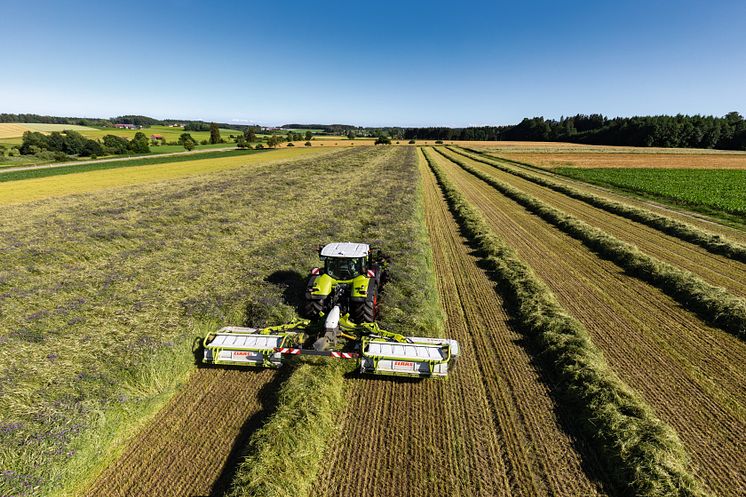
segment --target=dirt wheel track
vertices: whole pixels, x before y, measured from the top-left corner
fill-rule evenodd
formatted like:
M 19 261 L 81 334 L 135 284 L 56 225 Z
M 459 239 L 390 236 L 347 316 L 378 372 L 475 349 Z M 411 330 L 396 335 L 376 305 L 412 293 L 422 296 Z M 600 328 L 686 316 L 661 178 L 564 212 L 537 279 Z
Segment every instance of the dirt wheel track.
M 128 447 L 120 458 L 105 470 L 86 495 L 90 497 L 117 497 L 146 496 L 173 497 L 222 495 L 222 491 L 230 482 L 230 472 L 226 470 L 252 430 L 258 427 L 267 404 L 272 398 L 272 386 L 281 379 L 281 374 L 268 370 L 254 372 L 207 368 L 196 370 L 188 383 L 156 416 Z
M 520 342 L 523 338 L 510 327 L 493 284 L 478 266 L 462 238 L 431 173 L 420 164 L 425 186 L 427 223 L 433 248 L 440 298 L 446 312 L 448 335 L 459 340 L 463 350 L 456 372 L 446 381 L 401 381 L 381 379 L 355 379 L 350 389 L 348 410 L 341 421 L 340 436 L 330 445 L 314 496 L 400 496 L 423 495 L 445 496 L 560 495 L 596 495 L 601 492 L 596 481 L 602 473 L 591 458 L 582 458 L 574 441 L 561 427 L 548 393 Z
M 741 243 L 746 243 L 746 231 L 736 228 L 724 225 L 716 220 L 699 213 L 686 211 L 684 207 L 676 208 L 663 205 L 654 201 L 621 194 L 604 187 L 583 182 L 566 177 L 538 167 L 531 168 L 507 162 L 508 166 L 517 168 L 530 173 L 545 177 L 559 183 L 590 193 L 602 196 L 618 202 L 649 210 L 658 214 L 676 219 L 693 225 L 710 232 L 723 235 Z M 503 161 L 498 154 L 487 153 L 486 157 L 493 160 Z
M 478 170 L 523 191 L 552 206 L 565 212 L 622 240 L 637 246 L 644 252 L 661 260 L 690 271 L 711 284 L 724 287 L 737 296 L 746 297 L 746 264 L 712 253 L 701 247 L 665 234 L 658 230 L 590 205 L 545 187 L 487 165 L 462 156 L 457 156 L 463 161 Z M 458 157 L 447 150 L 446 155 Z
M 746 369 L 744 365 L 746 345 L 734 336 L 703 324 L 696 316 L 684 310 L 670 298 L 655 288 L 625 274 L 614 264 L 599 258 L 578 242 L 500 194 L 492 187 L 444 158 L 433 154 L 449 178 L 471 203 L 480 209 L 495 232 L 510 244 L 554 292 L 562 305 L 585 325 L 615 371 L 631 386 L 641 393 L 662 419 L 676 429 L 695 463 L 696 472 L 711 489 L 720 495 L 742 495 L 746 486 L 746 461 L 742 456 L 746 441 Z

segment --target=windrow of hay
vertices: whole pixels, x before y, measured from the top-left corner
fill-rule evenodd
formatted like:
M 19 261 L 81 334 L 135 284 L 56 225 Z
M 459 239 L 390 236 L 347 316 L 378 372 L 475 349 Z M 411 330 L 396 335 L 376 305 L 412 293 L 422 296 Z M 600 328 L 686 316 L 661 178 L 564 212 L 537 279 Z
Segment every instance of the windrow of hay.
M 659 260 L 642 252 L 636 247 L 557 209 L 549 206 L 535 198 L 490 176 L 479 171 L 459 159 L 443 155 L 448 159 L 545 220 L 581 242 L 604 257 L 609 259 L 630 274 L 654 285 L 676 300 L 684 307 L 696 313 L 704 319 L 742 339 L 746 338 L 746 300 L 734 296 L 723 288 L 710 285 L 692 273 Z
M 392 148 L 378 156 L 378 193 L 367 202 L 356 206 L 356 217 L 341 221 L 329 240 L 345 238 L 370 242 L 391 257 L 390 279 L 383 291 L 381 324 L 384 329 L 411 335 L 442 335 L 443 317 L 438 301 L 431 253 L 422 205 L 422 190 L 419 184 L 415 148 Z M 262 428 L 253 434 L 246 450 L 247 456 L 237 468 L 228 497 L 259 496 L 305 496 L 310 493 L 321 465 L 327 445 L 339 428 L 338 421 L 346 404 L 345 372 L 351 372 L 356 363 L 305 359 L 283 386 L 276 411 Z
M 618 486 L 629 489 L 632 494 L 640 496 L 704 496 L 704 492 L 688 469 L 688 457 L 675 431 L 657 418 L 649 406 L 611 370 L 601 352 L 592 342 L 588 333 L 580 323 L 565 312 L 549 289 L 513 251 L 492 232 L 483 218 L 452 185 L 426 151 L 428 163 L 444 193 L 452 212 L 469 240 L 477 246 L 491 276 L 511 308 L 518 325 L 525 330 L 540 352 L 561 401 L 577 415 L 577 424 L 583 435 L 593 442 L 600 461 L 606 466 L 609 474 Z
M 446 147 L 450 150 L 476 161 L 489 165 L 507 173 L 514 175 L 564 194 L 593 206 L 627 218 L 688 242 L 698 245 L 713 253 L 720 254 L 738 261 L 746 262 L 746 246 L 731 240 L 721 235 L 705 231 L 690 224 L 640 208 L 614 201 L 591 193 L 587 193 L 574 188 L 509 167 L 495 160 L 472 153 L 466 150 Z
M 252 438 L 258 441 L 249 455 L 239 467 L 232 483 L 232 489 L 227 495 L 231 497 L 258 496 L 299 496 L 308 494 L 314 481 L 328 438 L 335 431 L 337 416 L 344 408 L 344 363 L 310 361 L 299 366 L 283 386 L 279 396 L 278 407 L 272 417 Z

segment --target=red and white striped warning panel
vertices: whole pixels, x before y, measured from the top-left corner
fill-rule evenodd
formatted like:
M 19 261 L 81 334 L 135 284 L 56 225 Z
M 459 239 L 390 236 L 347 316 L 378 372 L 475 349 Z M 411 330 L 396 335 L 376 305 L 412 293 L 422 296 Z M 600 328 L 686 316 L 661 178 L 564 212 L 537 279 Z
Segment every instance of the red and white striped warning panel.
M 276 348 L 275 351 L 280 353 L 282 354 L 297 355 L 301 354 L 302 350 L 301 349 L 293 348 Z
M 345 359 L 350 359 L 357 358 L 358 354 L 357 353 L 353 353 L 341 352 L 332 351 L 331 354 L 332 357 L 340 358 Z

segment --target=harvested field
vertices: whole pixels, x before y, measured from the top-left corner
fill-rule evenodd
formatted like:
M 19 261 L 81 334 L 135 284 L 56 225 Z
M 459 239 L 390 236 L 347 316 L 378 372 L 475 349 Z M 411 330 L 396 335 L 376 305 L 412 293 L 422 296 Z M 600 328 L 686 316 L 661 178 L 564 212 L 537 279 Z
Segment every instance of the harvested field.
M 220 495 L 230 482 L 232 465 L 250 433 L 260 425 L 264 414 L 271 411 L 275 393 L 283 377 L 281 373 L 268 370 L 260 371 L 201 369 L 193 374 L 188 384 L 166 408 L 162 409 L 118 460 L 103 473 L 86 495 L 90 497 L 123 497 L 137 495 L 179 496 L 194 495 Z
M 59 132 L 66 130 L 72 130 L 80 132 L 96 132 L 95 128 L 77 125 L 59 124 L 33 123 L 0 123 L 0 139 L 13 138 L 22 136 L 24 132 L 29 131 L 49 133 L 54 131 Z
M 438 162 L 449 178 L 474 206 L 478 206 L 496 233 L 510 244 L 549 286 L 565 308 L 585 325 L 615 371 L 654 407 L 659 417 L 676 429 L 692 458 L 697 476 L 717 495 L 740 495 L 746 484 L 746 466 L 740 455 L 746 442 L 746 372 L 743 367 L 746 344 L 731 335 L 705 325 L 655 288 L 625 274 L 613 263 L 598 258 L 579 242 L 565 235 L 503 196 L 484 182 L 442 157 L 437 157 Z
M 547 155 L 558 154 L 588 153 L 607 154 L 644 154 L 685 155 L 689 154 L 702 155 L 746 155 L 743 151 L 711 149 L 681 148 L 649 147 L 622 146 L 612 145 L 594 145 L 566 142 L 558 142 L 550 141 L 546 142 L 532 141 L 462 141 L 457 143 L 469 146 L 491 154 L 511 153 Z
M 612 200 L 648 210 L 652 212 L 688 223 L 707 231 L 722 235 L 742 243 L 746 243 L 746 230 L 726 226 L 717 221 L 703 215 L 682 209 L 682 207 L 664 205 L 650 200 L 632 197 L 604 187 L 569 178 L 538 167 L 530 167 L 516 163 L 502 161 L 506 165 L 550 180 L 557 183 L 563 184 L 584 192 L 602 196 Z M 490 160 L 500 160 L 496 157 L 486 154 L 485 159 Z
M 614 152 L 575 152 L 525 153 L 498 151 L 493 155 L 546 168 L 566 167 L 587 168 L 629 168 L 704 169 L 746 169 L 746 153 L 672 153 L 648 153 L 640 152 L 636 153 Z
M 626 242 L 636 245 L 644 252 L 661 260 L 690 271 L 712 285 L 721 286 L 737 296 L 746 297 L 746 264 L 710 252 L 703 248 L 666 234 L 658 230 L 590 205 L 586 203 L 483 163 L 449 151 L 443 151 L 447 156 L 456 157 L 479 171 L 495 178 L 526 193 L 551 206 L 561 210 Z
M 493 284 L 479 267 L 451 215 L 431 173 L 422 163 L 420 168 L 424 182 L 426 220 L 432 245 L 440 300 L 446 312 L 446 334 L 459 340 L 463 350 L 456 372 L 447 381 L 425 381 L 421 382 L 373 379 L 350 379 L 349 408 L 341 420 L 340 434 L 331 446 L 314 495 L 485 495 L 595 495 L 603 492 L 598 482 L 603 476 L 594 461 L 584 456 L 583 448 L 564 431 L 546 387 L 521 343 L 522 337 L 511 328 Z

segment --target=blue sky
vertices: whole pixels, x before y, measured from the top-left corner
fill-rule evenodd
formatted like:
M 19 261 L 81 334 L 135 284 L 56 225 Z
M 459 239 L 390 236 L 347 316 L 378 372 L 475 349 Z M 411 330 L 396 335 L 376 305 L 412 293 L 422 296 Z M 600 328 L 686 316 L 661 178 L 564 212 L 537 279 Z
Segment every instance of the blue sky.
M 127 114 L 269 124 L 296 122 L 346 123 L 364 125 L 445 125 L 456 126 L 515 123 L 525 116 L 557 117 L 578 113 L 621 115 L 696 113 L 722 115 L 733 110 L 746 114 L 746 1 L 679 1 L 389 2 L 222 2 L 162 1 L 62 2 L 0 0 L 2 57 L 0 64 L 0 112 L 103 117 Z

